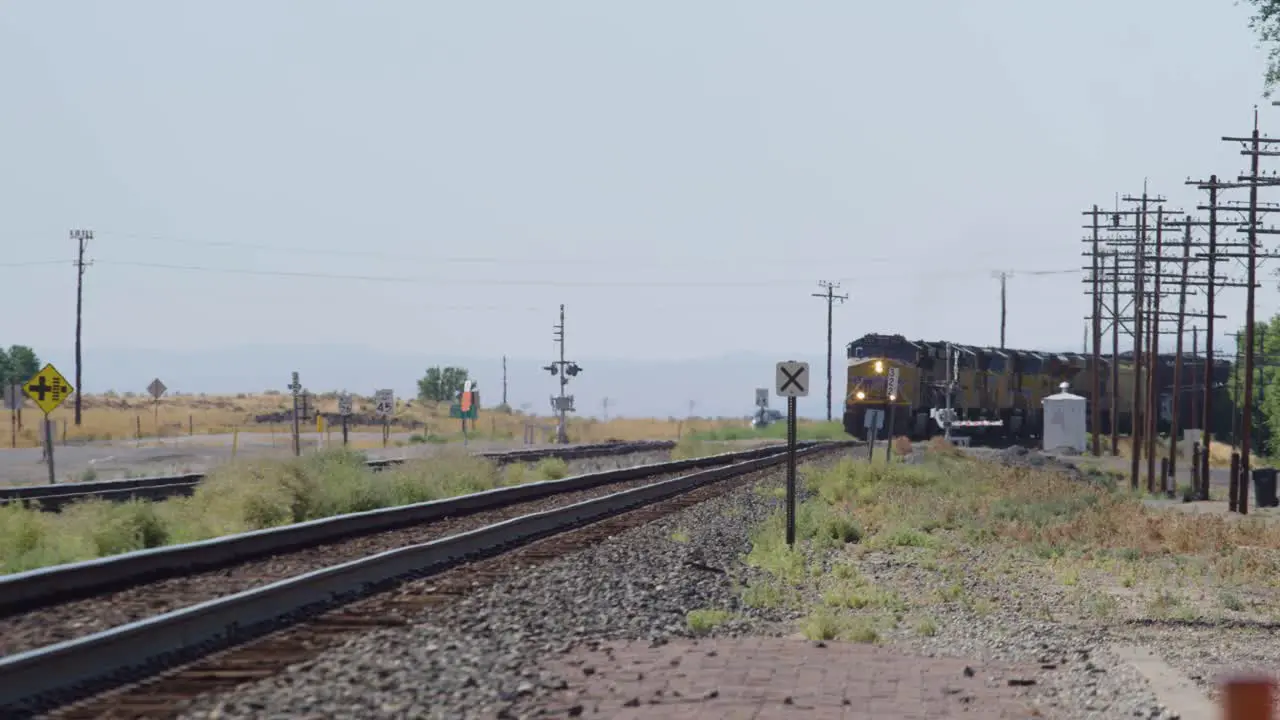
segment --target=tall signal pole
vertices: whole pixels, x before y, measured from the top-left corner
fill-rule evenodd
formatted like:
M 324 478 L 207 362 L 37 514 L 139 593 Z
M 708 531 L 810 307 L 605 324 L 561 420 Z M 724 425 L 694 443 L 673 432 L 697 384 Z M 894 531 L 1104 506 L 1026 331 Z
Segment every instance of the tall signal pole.
M 559 347 L 559 360 L 541 368 L 547 370 L 554 376 L 559 375 L 559 395 L 551 399 L 558 416 L 557 442 L 561 444 L 567 444 L 567 412 L 573 409 L 573 396 L 565 396 L 565 388 L 570 376 L 576 376 L 582 369 L 577 363 L 565 360 L 565 324 L 564 305 L 560 304 L 559 324 L 554 327 L 555 340 Z
M 835 295 L 833 291 L 839 287 L 839 283 L 832 283 L 825 281 L 819 281 L 819 286 L 825 288 L 826 292 L 812 294 L 812 296 L 826 299 L 827 303 L 827 378 L 826 401 L 826 418 L 829 423 L 832 419 L 832 349 L 833 305 L 836 300 L 843 302 L 848 299 L 848 295 Z
M 82 370 L 82 318 L 83 296 L 83 280 L 86 263 L 84 258 L 88 243 L 93 237 L 93 230 L 76 229 L 70 231 L 70 238 L 78 243 L 77 274 L 77 294 L 75 344 L 75 416 L 74 421 L 76 426 L 82 426 L 82 397 L 83 393 Z
M 557 431 L 557 441 L 561 444 L 567 444 L 565 389 L 567 382 L 567 378 L 565 374 L 565 335 L 564 306 L 562 303 L 559 309 L 559 324 L 554 328 L 560 352 L 559 363 L 559 394 L 558 398 L 559 420 Z

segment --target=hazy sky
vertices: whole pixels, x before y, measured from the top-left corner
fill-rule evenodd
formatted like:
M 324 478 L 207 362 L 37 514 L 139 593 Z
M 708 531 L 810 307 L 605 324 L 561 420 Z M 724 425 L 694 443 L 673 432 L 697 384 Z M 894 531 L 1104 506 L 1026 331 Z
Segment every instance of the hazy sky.
M 1219 137 L 1248 133 L 1264 60 L 1247 26 L 1248 8 L 1228 2 L 1109 1 L 715 2 L 163 2 L 5 2 L 0 13 L 0 263 L 3 341 L 66 349 L 74 340 L 73 227 L 94 229 L 86 288 L 85 347 L 197 348 L 258 343 L 341 343 L 423 353 L 549 355 L 557 304 L 568 305 L 570 355 L 676 359 L 744 350 L 819 355 L 826 340 L 817 280 L 839 281 L 852 299 L 835 311 L 837 346 L 869 330 L 992 345 L 998 340 L 998 270 L 1068 270 L 1080 266 L 1082 209 L 1141 189 L 1144 177 L 1181 208 L 1200 198 L 1182 185 L 1186 176 L 1237 175 L 1243 160 Z M 1018 347 L 1079 348 L 1087 305 L 1080 275 L 1015 276 L 1010 279 L 1009 345 Z M 1243 293 L 1232 293 L 1220 305 L 1236 324 L 1243 318 Z M 1280 109 L 1263 102 L 1263 128 L 1280 134 Z M 1261 312 L 1276 311 L 1275 279 L 1266 275 Z

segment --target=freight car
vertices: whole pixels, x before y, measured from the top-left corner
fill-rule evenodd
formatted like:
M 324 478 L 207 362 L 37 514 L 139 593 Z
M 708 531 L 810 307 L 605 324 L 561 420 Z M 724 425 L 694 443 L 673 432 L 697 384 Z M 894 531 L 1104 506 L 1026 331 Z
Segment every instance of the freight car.
M 901 335 L 869 334 L 847 345 L 847 388 L 843 421 L 846 433 L 865 438 L 868 411 L 880 410 L 882 425 L 877 437 L 905 435 L 916 441 L 942 434 L 948 393 L 952 410 L 952 435 L 968 436 L 973 443 L 986 445 L 1029 444 L 1038 441 L 1042 430 L 1042 399 L 1059 391 L 1060 383 L 1067 382 L 1072 393 L 1085 397 L 1092 411 L 1092 356 L 1077 353 L 1013 350 L 926 341 L 910 341 Z M 1180 428 L 1201 427 L 1199 413 L 1204 377 L 1204 359 L 1184 355 Z M 1130 433 L 1133 384 L 1132 353 L 1119 354 L 1118 432 Z M 1160 355 L 1156 375 L 1161 400 L 1158 427 L 1166 434 L 1171 425 L 1174 355 Z M 1104 355 L 1098 368 L 1102 417 L 1101 432 L 1110 434 L 1111 355 Z M 1219 360 L 1213 367 L 1214 403 L 1229 412 L 1229 397 L 1222 391 L 1231 376 L 1231 363 Z M 953 354 L 955 385 L 949 388 L 946 382 L 948 346 Z M 896 394 L 890 397 L 888 378 L 896 370 L 898 385 Z

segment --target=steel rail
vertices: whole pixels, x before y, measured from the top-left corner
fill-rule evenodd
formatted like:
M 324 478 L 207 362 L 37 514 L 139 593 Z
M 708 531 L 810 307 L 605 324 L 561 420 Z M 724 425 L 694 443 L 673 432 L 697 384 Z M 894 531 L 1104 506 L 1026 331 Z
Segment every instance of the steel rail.
M 28 502 L 46 511 L 55 511 L 72 502 L 91 498 L 115 501 L 134 499 L 157 500 L 191 494 L 208 473 L 186 473 L 177 475 L 48 485 L 37 485 L 0 488 L 0 504 L 11 502 Z M 608 443 L 530 450 L 519 450 L 478 453 L 474 456 L 492 460 L 500 464 L 535 461 L 548 458 L 558 458 L 567 460 L 664 450 L 675 446 L 675 441 L 639 441 L 626 443 Z M 365 464 L 374 472 L 405 463 L 416 458 L 395 458 L 369 461 Z
M 11 614 L 22 609 L 134 585 L 159 578 L 191 574 L 260 557 L 455 516 L 658 474 L 713 467 L 738 461 L 754 459 L 778 452 L 777 445 L 710 456 L 642 465 L 551 480 L 503 487 L 451 498 L 337 516 L 190 543 L 160 547 L 0 576 L 0 614 Z
M 82 637 L 0 659 L 0 711 L 25 714 L 50 703 L 49 695 L 73 693 L 105 678 L 119 680 L 123 674 L 154 674 L 163 668 L 213 651 L 215 647 L 280 626 L 282 622 L 365 593 L 371 588 L 411 576 L 419 576 L 651 504 L 717 481 L 782 464 L 788 453 L 772 448 L 773 454 L 695 473 L 547 511 L 528 514 L 471 531 L 346 562 L 250 590 Z M 796 452 L 799 456 L 841 445 L 837 443 L 812 444 Z

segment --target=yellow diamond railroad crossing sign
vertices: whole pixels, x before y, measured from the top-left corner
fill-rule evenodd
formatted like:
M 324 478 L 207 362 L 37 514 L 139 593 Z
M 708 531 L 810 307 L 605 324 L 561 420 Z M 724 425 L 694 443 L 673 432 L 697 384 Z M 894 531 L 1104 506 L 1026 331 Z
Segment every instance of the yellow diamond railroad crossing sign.
M 74 389 L 52 364 L 48 364 L 34 376 L 23 387 L 25 394 L 33 400 L 43 411 L 47 415 L 59 406 L 73 393 Z

